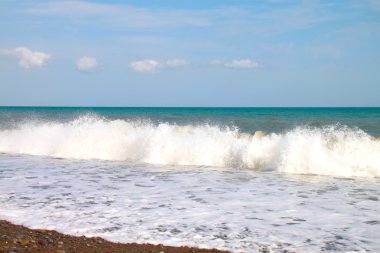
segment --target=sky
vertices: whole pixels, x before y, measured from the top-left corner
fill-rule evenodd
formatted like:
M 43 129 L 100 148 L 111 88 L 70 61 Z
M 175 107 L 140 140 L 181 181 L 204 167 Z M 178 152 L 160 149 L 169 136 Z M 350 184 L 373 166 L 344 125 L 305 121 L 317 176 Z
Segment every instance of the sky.
M 208 106 L 241 107 L 380 106 L 380 0 L 292 1 L 221 0 L 183 1 L 173 0 L 99 1 L 32 1 L 2 0 L 0 4 L 0 106 Z

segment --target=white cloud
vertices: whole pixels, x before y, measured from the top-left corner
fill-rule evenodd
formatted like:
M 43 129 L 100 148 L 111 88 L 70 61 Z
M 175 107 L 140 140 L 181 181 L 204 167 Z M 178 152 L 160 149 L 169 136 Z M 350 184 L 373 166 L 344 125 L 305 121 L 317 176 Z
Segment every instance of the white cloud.
M 0 55 L 4 55 L 8 56 L 15 57 L 20 60 L 19 61 L 19 65 L 24 68 L 28 69 L 32 67 L 38 66 L 42 66 L 45 62 L 47 60 L 51 57 L 47 54 L 43 52 L 33 51 L 27 48 L 23 47 L 19 47 L 12 50 L 7 50 L 0 52 Z
M 241 59 L 239 60 L 232 60 L 231 62 L 225 63 L 226 68 L 227 67 L 234 68 L 249 69 L 256 68 L 258 67 L 258 63 L 253 61 L 249 59 Z
M 153 73 L 158 72 L 162 70 L 175 68 L 184 66 L 189 64 L 189 62 L 183 59 L 179 59 L 175 58 L 176 59 L 171 59 L 164 61 L 159 62 L 159 61 L 151 59 L 136 61 L 130 63 L 129 66 L 131 69 L 137 72 L 146 73 Z
M 166 63 L 167 66 L 170 67 L 178 67 L 183 66 L 189 64 L 186 60 L 180 59 L 170 59 L 172 60 L 167 60 Z
M 82 57 L 78 59 L 76 63 L 77 65 L 77 69 L 81 71 L 87 71 L 95 69 L 97 66 L 97 60 L 95 58 L 91 57 Z
M 131 69 L 137 72 L 146 72 L 151 73 L 158 72 L 161 65 L 158 61 L 151 59 L 146 59 L 148 60 L 135 61 L 130 63 L 129 66 Z
M 21 47 L 14 49 L 14 51 L 16 56 L 19 60 L 19 65 L 24 68 L 30 68 L 36 66 L 41 66 L 45 63 L 44 62 L 50 58 L 50 55 L 47 54 L 43 52 L 33 51 L 27 48 L 23 47 Z

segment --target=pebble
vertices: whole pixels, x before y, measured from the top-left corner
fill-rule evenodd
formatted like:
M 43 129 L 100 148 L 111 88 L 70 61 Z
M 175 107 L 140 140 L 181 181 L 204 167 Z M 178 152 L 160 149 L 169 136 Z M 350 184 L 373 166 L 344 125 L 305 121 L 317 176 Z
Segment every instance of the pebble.
M 29 245 L 29 240 L 25 239 L 20 239 L 22 240 L 19 240 L 22 245 L 25 246 Z
M 16 235 L 17 240 L 18 239 L 22 239 L 24 236 L 22 234 L 18 233 Z
M 4 235 L 1 237 L 4 238 L 6 240 L 10 240 L 12 238 L 8 237 L 10 236 Z

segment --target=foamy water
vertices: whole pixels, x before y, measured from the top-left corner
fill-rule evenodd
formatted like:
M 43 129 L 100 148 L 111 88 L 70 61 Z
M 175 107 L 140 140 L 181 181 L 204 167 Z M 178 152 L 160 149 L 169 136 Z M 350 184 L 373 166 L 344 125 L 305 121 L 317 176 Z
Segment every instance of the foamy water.
M 264 246 L 275 252 L 293 251 L 297 252 L 344 251 L 364 252 L 369 251 L 378 252 L 380 248 L 378 237 L 380 233 L 379 206 L 380 182 L 371 180 L 340 179 L 328 177 L 306 176 L 289 177 L 273 172 L 256 172 L 231 168 L 213 168 L 184 166 L 166 167 L 153 167 L 148 165 L 134 166 L 119 162 L 93 161 L 75 161 L 38 157 L 1 155 L 0 180 L 0 217 L 29 227 L 52 229 L 75 235 L 99 236 L 113 241 L 162 243 L 170 245 L 185 245 L 226 249 L 236 252 L 254 252 Z
M 236 252 L 256 252 L 264 248 L 272 252 L 380 252 L 380 217 L 380 142 L 377 136 L 379 123 L 378 111 L 373 109 L 356 110 L 336 109 L 302 109 L 292 114 L 291 109 L 175 109 L 97 109 L 96 113 L 82 113 L 83 109 L 57 108 L 38 109 L 0 108 L 0 218 L 35 228 L 55 229 L 61 232 L 75 235 L 98 236 L 114 241 L 126 242 L 157 243 L 226 249 Z M 304 117 L 313 124 L 299 124 Z
M 321 128 L 299 127 L 281 134 L 270 134 L 263 136 L 259 136 L 243 133 L 237 128 L 232 128 L 209 125 L 179 125 L 165 123 L 155 124 L 145 122 L 118 120 L 107 120 L 95 117 L 85 116 L 66 123 L 48 122 L 30 122 L 24 123 L 12 129 L 0 130 L 0 152 L 6 153 L 38 155 L 73 159 L 96 159 L 120 161 L 127 161 L 133 163 L 147 163 L 157 165 L 178 165 L 247 168 L 257 170 L 275 170 L 286 173 L 328 175 L 343 177 L 380 177 L 380 140 L 372 137 L 361 130 L 344 127 L 329 126 Z

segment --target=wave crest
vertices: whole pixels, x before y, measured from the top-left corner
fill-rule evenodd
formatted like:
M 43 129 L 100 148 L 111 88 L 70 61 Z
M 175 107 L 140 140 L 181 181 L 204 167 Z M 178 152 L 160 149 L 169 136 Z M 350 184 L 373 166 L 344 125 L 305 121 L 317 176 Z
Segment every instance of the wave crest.
M 66 123 L 50 122 L 34 122 L 24 123 L 13 129 L 0 130 L 0 152 L 7 153 L 17 153 L 77 159 L 96 159 L 113 160 L 166 165 L 181 165 L 231 167 L 240 167 L 261 170 L 276 170 L 287 173 L 329 175 L 341 177 L 380 177 L 380 141 L 372 137 L 359 129 L 332 126 L 321 128 L 299 127 L 282 134 L 271 134 L 263 136 L 242 133 L 236 128 L 224 128 L 213 125 L 190 125 L 180 126 L 166 123 L 154 124 L 150 122 L 145 122 L 118 120 L 108 120 L 91 116 L 85 116 Z

